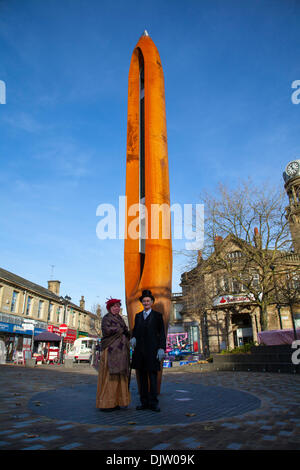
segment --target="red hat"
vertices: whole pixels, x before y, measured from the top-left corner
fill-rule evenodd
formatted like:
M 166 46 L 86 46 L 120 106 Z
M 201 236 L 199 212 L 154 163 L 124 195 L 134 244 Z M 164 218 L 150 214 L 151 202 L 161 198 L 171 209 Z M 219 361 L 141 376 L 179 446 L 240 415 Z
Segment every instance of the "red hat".
M 106 307 L 108 312 L 112 306 L 117 303 L 119 303 L 121 306 L 121 300 L 119 299 L 115 299 L 111 298 L 106 301 Z

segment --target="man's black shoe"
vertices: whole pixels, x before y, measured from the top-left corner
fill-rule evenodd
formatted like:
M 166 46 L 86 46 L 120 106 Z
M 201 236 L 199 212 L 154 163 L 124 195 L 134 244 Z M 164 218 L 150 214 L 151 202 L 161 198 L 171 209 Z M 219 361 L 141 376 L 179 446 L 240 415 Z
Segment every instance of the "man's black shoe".
M 155 406 L 156 405 L 152 406 L 149 408 L 151 411 L 160 412 L 160 409 L 157 405 Z
M 136 410 L 143 410 L 148 409 L 148 406 L 144 405 L 138 405 L 136 408 Z

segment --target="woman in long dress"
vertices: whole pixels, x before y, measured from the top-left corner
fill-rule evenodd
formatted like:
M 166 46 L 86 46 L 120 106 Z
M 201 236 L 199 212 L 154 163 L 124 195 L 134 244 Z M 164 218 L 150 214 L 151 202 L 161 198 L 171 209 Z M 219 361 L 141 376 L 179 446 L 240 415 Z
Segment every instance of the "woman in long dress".
M 128 406 L 130 402 L 130 394 L 128 386 L 129 373 L 130 353 L 129 340 L 130 334 L 126 325 L 120 313 L 121 301 L 118 299 L 111 299 L 106 302 L 108 313 L 102 318 L 102 329 L 101 350 L 96 401 L 96 407 L 103 411 L 110 411 L 118 409 Z

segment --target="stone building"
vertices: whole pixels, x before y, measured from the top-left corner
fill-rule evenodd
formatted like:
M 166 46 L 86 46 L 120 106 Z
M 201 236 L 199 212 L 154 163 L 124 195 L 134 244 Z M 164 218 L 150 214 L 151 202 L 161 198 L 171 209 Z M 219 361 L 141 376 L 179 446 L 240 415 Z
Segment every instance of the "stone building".
M 289 204 L 287 208 L 287 216 L 289 223 L 291 234 L 293 239 L 293 243 L 295 252 L 300 253 L 300 159 L 297 159 L 288 163 L 283 174 L 284 182 L 285 180 L 285 189 L 287 193 L 289 200 Z
M 230 276 L 227 270 L 222 269 L 210 262 L 215 253 L 212 253 L 209 259 L 204 260 L 199 252 L 196 268 L 182 274 L 181 279 L 182 293 L 174 295 L 172 299 L 173 305 L 170 323 L 173 329 L 188 331 L 189 325 L 193 325 L 194 331 L 198 330 L 198 337 L 199 341 L 198 350 L 206 356 L 224 349 L 231 349 L 251 341 L 256 342 L 258 333 L 262 330 L 261 309 L 254 294 L 259 294 L 261 278 L 261 268 L 253 262 L 243 262 L 244 241 L 228 236 L 224 240 L 220 237 L 215 238 L 215 249 L 226 259 L 230 261 L 240 275 L 240 283 L 236 276 Z M 278 252 L 275 258 L 276 262 L 267 267 L 271 294 L 268 299 L 266 310 L 267 321 L 269 330 L 294 328 L 300 327 L 300 304 L 299 300 L 300 286 L 300 159 L 288 163 L 283 175 L 285 183 L 285 189 L 289 198 L 289 204 L 286 210 L 286 216 L 288 220 L 294 249 L 292 252 Z M 259 249 L 259 230 L 255 229 L 253 236 L 255 248 Z M 175 304 L 179 305 L 180 313 Z
M 206 355 L 239 346 L 252 341 L 257 342 L 257 335 L 261 330 L 261 316 L 260 309 L 254 297 L 249 290 L 244 288 L 243 283 L 237 282 L 235 278 L 230 277 L 225 270 L 216 270 L 212 272 L 209 266 L 209 261 L 203 260 L 199 256 L 198 265 L 190 271 L 182 274 L 181 285 L 182 289 L 181 302 L 183 306 L 181 312 L 181 321 L 183 325 L 189 322 L 197 323 L 199 331 L 199 350 Z M 276 298 L 276 290 L 273 291 L 273 300 L 267 305 L 268 329 L 272 330 L 293 328 L 290 306 L 286 298 L 284 299 L 282 295 Z M 237 260 L 242 256 L 241 248 L 229 239 L 220 241 L 224 254 Z M 283 257 L 281 266 L 287 266 L 289 272 L 299 270 L 300 258 L 298 254 L 290 253 Z M 253 288 L 259 288 L 259 273 L 254 266 L 249 266 L 249 271 Z M 293 315 L 295 327 L 300 327 L 300 303 L 293 305 Z M 300 279 L 297 274 L 292 280 L 294 290 L 300 289 Z
M 0 339 L 5 342 L 7 353 L 7 360 L 11 361 L 14 350 L 22 351 L 22 349 L 31 347 L 32 336 L 47 330 L 55 333 L 59 332 L 60 325 L 66 324 L 68 328 L 66 332 L 65 341 L 70 344 L 79 336 L 87 336 L 94 335 L 94 329 L 95 315 L 85 309 L 85 301 L 82 295 L 79 305 L 74 304 L 68 296 L 64 297 L 60 296 L 60 281 L 54 280 L 48 281 L 48 288 L 43 287 L 6 270 L 0 268 Z M 32 326 L 34 323 L 34 332 Z

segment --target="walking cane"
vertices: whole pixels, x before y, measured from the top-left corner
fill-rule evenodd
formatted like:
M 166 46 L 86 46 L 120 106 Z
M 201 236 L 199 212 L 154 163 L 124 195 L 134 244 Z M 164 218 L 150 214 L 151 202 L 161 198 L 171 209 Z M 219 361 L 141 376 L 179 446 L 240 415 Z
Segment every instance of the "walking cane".
M 131 373 L 132 371 L 132 361 L 130 361 L 129 373 L 128 382 L 128 390 L 130 390 Z

